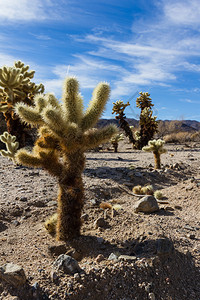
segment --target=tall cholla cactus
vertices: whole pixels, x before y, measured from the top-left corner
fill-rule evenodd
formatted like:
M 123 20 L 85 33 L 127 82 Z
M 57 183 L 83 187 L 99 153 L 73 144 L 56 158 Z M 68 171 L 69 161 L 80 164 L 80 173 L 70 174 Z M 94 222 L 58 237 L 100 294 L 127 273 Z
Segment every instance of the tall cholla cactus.
M 114 103 L 113 101 L 113 107 L 112 114 L 116 113 L 116 119 L 119 120 L 120 126 L 124 131 L 126 136 L 129 138 L 130 143 L 134 144 L 135 143 L 135 139 L 134 139 L 132 131 L 127 121 L 125 120 L 126 118 L 124 111 L 126 107 L 130 105 L 128 101 L 126 104 L 123 101 L 119 100 Z
M 148 145 L 143 147 L 142 150 L 148 152 L 153 152 L 155 161 L 155 169 L 160 169 L 161 167 L 161 160 L 160 158 L 161 154 L 166 153 L 167 151 L 167 149 L 163 148 L 165 141 L 164 141 L 160 139 L 156 140 L 153 140 L 148 142 Z
M 41 84 L 37 85 L 33 82 L 30 81 L 34 76 L 35 71 L 29 69 L 29 65 L 26 66 L 20 61 L 15 62 L 13 67 L 9 67 L 5 66 L 0 69 L 0 112 L 3 112 L 7 125 L 7 129 L 9 133 L 16 136 L 19 143 L 21 147 L 25 145 L 25 140 L 30 137 L 26 125 L 19 122 L 19 120 L 15 114 L 13 107 L 17 102 L 22 101 L 30 106 L 33 102 L 33 97 L 38 93 L 44 93 L 44 86 Z
M 0 140 L 4 143 L 5 143 L 7 150 L 0 150 L 0 154 L 5 157 L 7 157 L 13 161 L 15 164 L 15 155 L 19 146 L 19 144 L 16 140 L 16 137 L 11 135 L 7 132 L 5 132 L 1 135 L 0 136 Z
M 83 111 L 83 102 L 80 94 L 78 81 L 74 78 L 67 78 L 64 84 L 62 102 L 61 105 L 53 94 L 38 95 L 34 98 L 35 108 L 22 103 L 18 103 L 15 110 L 22 120 L 33 126 L 40 125 L 39 136 L 31 153 L 24 149 L 20 149 L 16 155 L 16 160 L 21 164 L 33 167 L 42 167 L 54 176 L 58 178 L 59 189 L 58 202 L 58 217 L 56 233 L 57 239 L 66 241 L 75 238 L 80 234 L 81 222 L 81 212 L 83 207 L 84 195 L 84 191 L 82 179 L 82 173 L 84 169 L 85 161 L 84 151 L 96 147 L 101 143 L 108 141 L 117 132 L 117 128 L 112 125 L 99 129 L 93 128 L 102 114 L 110 93 L 110 89 L 108 83 L 100 83 L 95 89 L 93 93 L 93 97 L 86 111 Z
M 153 116 L 153 112 L 151 108 L 155 105 L 151 102 L 150 94 L 146 92 L 145 93 L 141 92 L 140 91 L 140 95 L 141 96 L 136 99 L 136 106 L 140 108 L 141 109 L 139 125 L 140 125 L 140 130 L 136 138 L 137 141 L 135 145 L 135 148 L 140 149 L 148 144 L 148 141 L 152 139 L 154 135 L 157 131 L 158 126 L 158 122 L 156 120 L 157 116 Z

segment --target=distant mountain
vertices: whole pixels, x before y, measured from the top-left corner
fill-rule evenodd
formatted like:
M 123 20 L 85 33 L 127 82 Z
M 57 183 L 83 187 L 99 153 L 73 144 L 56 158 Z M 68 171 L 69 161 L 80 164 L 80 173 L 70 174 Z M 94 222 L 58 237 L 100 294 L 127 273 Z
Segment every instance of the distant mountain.
M 200 129 L 200 122 L 193 120 L 185 120 L 181 121 L 177 120 L 159 120 L 159 121 L 163 126 L 170 127 L 175 127 L 173 128 L 178 130 L 176 131 L 185 131 L 189 132 L 194 131 L 199 131 Z M 110 124 L 114 124 L 119 127 L 119 121 L 115 119 L 100 119 L 98 123 L 97 124 L 98 127 L 102 127 Z M 130 126 L 138 127 L 139 125 L 139 121 L 135 119 L 131 118 L 126 118 L 126 120 Z

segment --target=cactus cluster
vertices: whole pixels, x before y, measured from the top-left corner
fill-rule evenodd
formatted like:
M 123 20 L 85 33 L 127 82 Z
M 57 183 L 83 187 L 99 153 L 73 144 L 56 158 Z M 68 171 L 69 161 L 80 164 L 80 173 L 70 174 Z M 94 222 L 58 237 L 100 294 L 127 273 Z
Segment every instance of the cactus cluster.
M 133 188 L 132 190 L 134 194 L 141 195 L 152 195 L 154 194 L 154 190 L 152 185 L 146 185 L 142 187 L 141 185 L 138 185 L 134 187 Z
M 68 240 L 72 239 L 80 234 L 81 222 L 81 213 L 84 201 L 84 189 L 82 179 L 82 174 L 85 164 L 85 157 L 84 152 L 89 149 L 96 147 L 100 144 L 109 140 L 113 135 L 117 133 L 117 129 L 113 124 L 100 129 L 94 128 L 103 111 L 110 94 L 110 89 L 108 83 L 100 83 L 95 89 L 93 93 L 93 97 L 86 111 L 83 110 L 83 100 L 79 92 L 79 85 L 76 78 L 67 78 L 64 83 L 62 100 L 62 104 L 57 100 L 53 94 L 39 95 L 35 96 L 34 101 L 34 106 L 29 106 L 24 103 L 18 103 L 15 107 L 15 111 L 23 121 L 33 126 L 39 126 L 39 136 L 35 143 L 32 152 L 29 152 L 25 149 L 20 149 L 15 156 L 17 161 L 21 164 L 33 167 L 42 167 L 57 178 L 59 186 L 58 203 L 58 210 L 57 208 L 58 219 L 56 227 L 56 236 L 58 240 Z
M 165 141 L 164 141 L 160 139 L 157 140 L 155 139 L 148 142 L 148 145 L 143 147 L 142 150 L 148 152 L 153 152 L 154 156 L 155 164 L 155 169 L 160 169 L 161 167 L 161 160 L 160 158 L 161 154 L 168 152 L 166 151 L 168 150 L 164 148 Z
M 7 150 L 0 150 L 0 154 L 5 157 L 7 157 L 13 161 L 15 164 L 15 155 L 19 146 L 19 144 L 16 140 L 16 136 L 13 136 L 8 133 L 9 132 L 5 132 L 0 136 L 0 140 L 4 143 L 5 143 Z
M 133 133 L 127 121 L 125 120 L 126 118 L 124 111 L 126 107 L 130 105 L 130 103 L 129 102 L 125 103 L 121 100 L 119 100 L 114 103 L 113 101 L 113 105 L 112 114 L 116 114 L 116 119 L 119 120 L 120 127 L 124 130 L 125 134 L 129 139 L 130 143 L 134 144 L 135 143 L 135 139 L 134 138 Z
M 7 131 L 11 134 L 16 136 L 18 141 L 19 141 L 20 147 L 24 146 L 26 139 L 30 139 L 30 135 L 27 129 L 30 129 L 25 124 L 21 124 L 18 118 L 14 112 L 14 105 L 18 102 L 23 102 L 32 105 L 33 101 L 33 97 L 38 93 L 44 93 L 44 86 L 41 84 L 38 85 L 30 81 L 34 76 L 35 71 L 29 69 L 29 65 L 26 66 L 20 61 L 15 62 L 13 67 L 9 67 L 5 66 L 0 69 L 0 110 L 4 115 L 7 125 Z

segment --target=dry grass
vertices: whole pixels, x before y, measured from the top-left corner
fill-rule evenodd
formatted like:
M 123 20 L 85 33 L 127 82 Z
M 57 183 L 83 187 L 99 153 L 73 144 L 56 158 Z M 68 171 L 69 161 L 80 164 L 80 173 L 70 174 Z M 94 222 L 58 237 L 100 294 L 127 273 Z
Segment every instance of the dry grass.
M 163 138 L 166 143 L 183 143 L 187 142 L 198 141 L 200 138 L 200 132 L 193 133 L 185 132 L 178 132 L 176 133 L 171 133 L 164 136 L 164 138 Z

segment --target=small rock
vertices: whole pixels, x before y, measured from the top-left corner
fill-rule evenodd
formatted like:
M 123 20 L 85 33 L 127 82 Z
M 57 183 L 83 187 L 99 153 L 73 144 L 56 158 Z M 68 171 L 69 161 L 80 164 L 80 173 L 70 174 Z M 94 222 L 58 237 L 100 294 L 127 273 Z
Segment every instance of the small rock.
M 195 239 L 195 234 L 190 234 L 187 236 L 191 239 Z
M 156 298 L 155 299 L 155 294 L 151 292 L 151 293 L 148 294 L 150 300 L 155 300 Z
M 50 274 L 50 275 L 52 282 L 56 282 L 58 279 L 59 278 L 57 274 L 53 269 Z
M 76 273 L 78 273 L 82 271 L 78 264 L 78 263 L 75 259 L 70 256 L 63 254 L 61 254 L 56 260 L 53 264 L 53 270 L 61 270 L 68 274 L 72 275 Z
M 121 255 L 117 258 L 120 260 L 124 260 L 129 261 L 127 260 L 132 261 L 137 259 L 136 256 L 122 255 Z
M 22 202 L 27 202 L 28 198 L 27 200 L 27 197 L 22 197 L 18 199 Z
M 174 208 L 177 209 L 182 210 L 182 207 L 178 205 L 175 205 Z
M 133 174 L 137 177 L 143 177 L 143 174 L 140 172 L 136 172 Z
M 114 253 L 111 253 L 108 258 L 108 260 L 116 260 L 114 261 L 118 260 L 118 255 Z
M 100 227 L 103 228 L 105 228 L 107 224 L 106 223 L 105 219 L 101 217 L 97 219 L 94 223 L 94 228 L 96 229 Z
M 167 206 L 166 208 L 165 206 L 165 210 L 170 211 L 174 211 L 174 208 L 170 207 L 171 206 Z
M 26 276 L 24 270 L 21 266 L 12 263 L 8 263 L 0 267 L 0 278 L 8 282 L 17 287 L 20 285 L 23 285 L 26 281 Z
M 12 221 L 12 224 L 15 226 L 19 226 L 20 224 L 21 223 L 17 220 L 13 220 L 15 221 Z
M 98 263 L 104 260 L 104 256 L 101 254 L 99 254 L 96 258 L 96 262 L 98 262 Z
M 134 206 L 134 212 L 140 212 L 151 213 L 159 210 L 159 207 L 157 201 L 155 197 L 151 195 L 147 195 L 149 196 L 146 196 L 137 201 Z
M 87 221 L 89 219 L 89 215 L 86 213 L 82 215 L 81 218 L 83 221 Z

